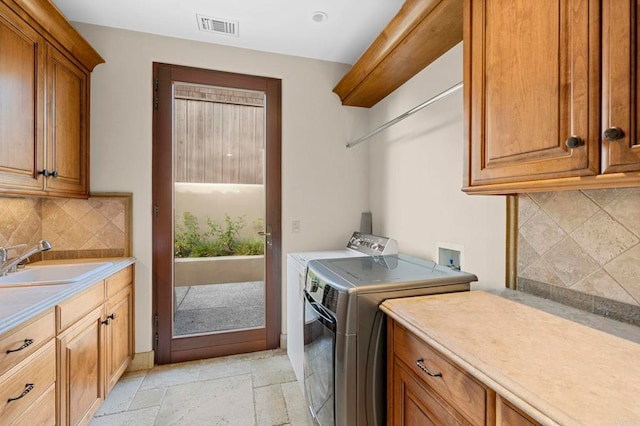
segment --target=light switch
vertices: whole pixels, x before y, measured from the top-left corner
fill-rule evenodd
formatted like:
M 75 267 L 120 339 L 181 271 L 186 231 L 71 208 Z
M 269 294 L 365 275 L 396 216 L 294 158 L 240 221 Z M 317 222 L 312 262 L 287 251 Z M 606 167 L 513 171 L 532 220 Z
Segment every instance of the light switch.
M 300 222 L 299 220 L 296 220 L 292 221 L 292 232 L 295 233 L 299 233 L 300 231 Z

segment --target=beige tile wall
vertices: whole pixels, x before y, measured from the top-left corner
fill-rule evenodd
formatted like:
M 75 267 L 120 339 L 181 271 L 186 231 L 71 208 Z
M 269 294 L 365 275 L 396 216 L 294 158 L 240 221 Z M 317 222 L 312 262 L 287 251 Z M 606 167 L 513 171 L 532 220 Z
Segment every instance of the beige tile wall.
M 61 199 L 16 198 L 0 197 L 0 246 L 12 245 L 26 242 L 30 247 L 42 239 L 49 240 L 54 248 L 42 255 L 46 259 L 127 256 L 131 254 L 130 239 L 130 195 L 120 195 L 105 196 L 97 195 L 85 200 L 73 199 Z
M 25 243 L 30 246 L 35 245 L 38 241 L 42 239 L 42 200 L 37 198 L 16 198 L 0 197 L 0 246 L 5 247 Z
M 624 189 L 591 190 L 525 194 L 519 195 L 518 278 L 551 285 L 551 292 L 569 289 L 579 293 L 563 292 L 577 297 L 588 295 L 640 307 L 640 189 Z

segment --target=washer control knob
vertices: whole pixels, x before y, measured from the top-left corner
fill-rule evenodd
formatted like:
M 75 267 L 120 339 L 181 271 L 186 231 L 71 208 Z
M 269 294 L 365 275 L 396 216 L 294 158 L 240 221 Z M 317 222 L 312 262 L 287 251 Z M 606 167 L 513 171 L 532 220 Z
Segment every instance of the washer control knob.
M 310 292 L 317 292 L 319 288 L 319 280 L 316 278 L 315 278 L 311 280 L 311 283 Z

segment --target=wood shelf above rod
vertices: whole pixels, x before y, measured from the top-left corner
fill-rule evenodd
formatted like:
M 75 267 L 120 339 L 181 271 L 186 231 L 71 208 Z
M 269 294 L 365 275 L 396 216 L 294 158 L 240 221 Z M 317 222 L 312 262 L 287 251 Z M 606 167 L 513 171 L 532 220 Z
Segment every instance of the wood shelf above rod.
M 463 7 L 462 0 L 406 0 L 400 10 L 360 58 L 340 81 L 333 90 L 340 98 L 343 105 L 352 106 L 371 107 L 381 100 L 462 40 Z

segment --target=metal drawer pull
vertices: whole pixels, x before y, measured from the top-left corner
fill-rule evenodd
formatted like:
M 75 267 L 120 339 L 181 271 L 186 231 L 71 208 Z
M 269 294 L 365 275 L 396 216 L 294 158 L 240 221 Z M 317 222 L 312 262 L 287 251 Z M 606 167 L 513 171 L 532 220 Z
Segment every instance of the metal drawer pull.
M 22 350 L 34 343 L 34 340 L 32 339 L 25 339 L 23 345 L 16 349 L 7 350 L 6 353 L 8 354 L 13 352 L 17 352 Z
M 438 372 L 435 372 L 435 373 L 431 371 L 425 366 L 423 358 L 419 358 L 421 359 L 417 360 L 416 365 L 423 371 L 430 376 L 435 377 L 442 377 L 442 373 Z
M 7 401 L 7 403 L 18 400 L 24 397 L 35 387 L 34 384 L 31 383 L 27 383 L 25 386 L 25 390 L 17 397 L 13 398 L 9 398 Z

